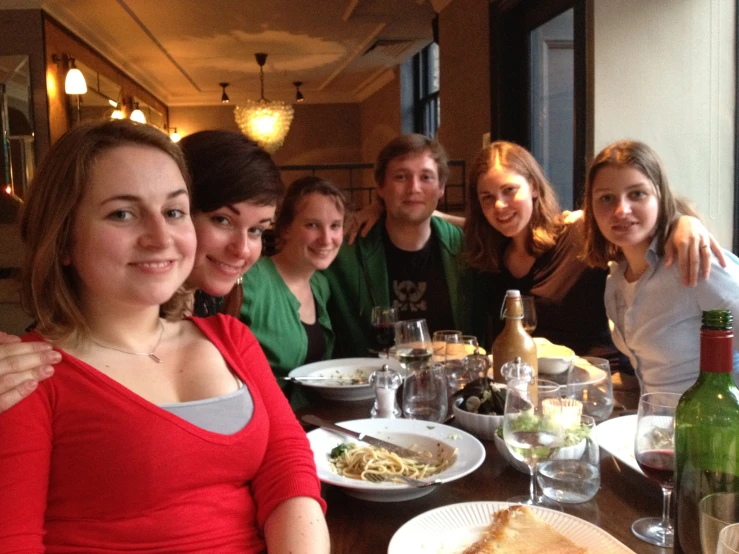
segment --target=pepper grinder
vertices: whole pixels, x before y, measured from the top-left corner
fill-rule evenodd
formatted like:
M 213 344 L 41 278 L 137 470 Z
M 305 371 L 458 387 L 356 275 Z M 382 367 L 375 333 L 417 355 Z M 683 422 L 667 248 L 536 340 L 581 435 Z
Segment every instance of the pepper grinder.
M 508 385 L 512 381 L 525 381 L 530 382 L 534 376 L 534 370 L 530 365 L 522 361 L 521 357 L 517 357 L 512 361 L 503 364 L 500 370 L 502 375 Z M 523 385 L 521 390 L 525 390 L 527 386 Z
M 385 363 L 381 369 L 372 373 L 369 378 L 369 383 L 376 392 L 376 399 L 370 414 L 372 418 L 398 418 L 402 414 L 396 400 L 397 390 L 402 382 L 401 376 L 397 371 L 393 370 Z

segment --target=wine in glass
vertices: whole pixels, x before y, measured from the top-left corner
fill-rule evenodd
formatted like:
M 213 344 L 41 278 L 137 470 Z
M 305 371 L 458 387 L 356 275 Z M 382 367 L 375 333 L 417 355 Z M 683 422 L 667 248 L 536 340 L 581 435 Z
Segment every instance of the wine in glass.
M 536 472 L 538 463 L 549 460 L 557 451 L 563 442 L 563 429 L 562 406 L 560 384 L 535 378 L 531 380 L 513 380 L 508 383 L 506 398 L 503 428 L 503 435 L 507 448 L 516 459 L 525 463 L 529 467 L 530 480 L 529 495 L 511 498 L 509 502 L 548 507 L 561 510 L 558 504 L 536 494 Z
M 641 396 L 639 403 L 635 441 L 635 455 L 637 463 L 646 476 L 659 484 L 663 493 L 663 510 L 661 518 L 642 518 L 632 523 L 632 532 L 640 539 L 657 546 L 669 548 L 673 546 L 674 532 L 670 516 L 671 495 L 674 484 L 675 459 L 674 450 L 674 421 L 675 411 L 681 395 L 674 393 L 648 393 Z
M 425 319 L 417 319 L 400 321 L 395 324 L 395 337 L 396 357 L 405 371 L 409 374 L 415 369 L 419 369 L 431 360 L 433 350 L 431 338 Z
M 531 336 L 538 325 L 535 303 L 535 298 L 532 296 L 521 296 L 523 311 L 523 317 L 522 324 L 525 331 Z
M 397 310 L 390 307 L 376 306 L 372 308 L 371 318 L 374 346 L 377 351 L 384 353 L 386 358 L 389 357 L 388 353 L 391 346 L 393 345 L 395 337 L 395 328 L 394 326 L 398 319 Z

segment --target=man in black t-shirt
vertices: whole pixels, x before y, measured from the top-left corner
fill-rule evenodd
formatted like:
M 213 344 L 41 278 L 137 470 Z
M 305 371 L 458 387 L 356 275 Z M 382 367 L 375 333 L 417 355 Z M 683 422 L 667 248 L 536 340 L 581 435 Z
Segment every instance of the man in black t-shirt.
M 328 311 L 337 337 L 334 357 L 365 356 L 373 346 L 370 317 L 373 306 L 394 306 L 400 311 L 400 319 L 426 318 L 430 331 L 461 327 L 457 305 L 457 284 L 459 276 L 459 257 L 462 247 L 462 230 L 432 215 L 443 193 L 448 175 L 447 157 L 442 147 L 435 141 L 421 135 L 403 135 L 390 142 L 380 153 L 375 168 L 376 192 L 385 205 L 385 217 L 364 237 L 358 237 L 353 245 L 343 245 L 334 263 L 325 273 L 331 289 Z

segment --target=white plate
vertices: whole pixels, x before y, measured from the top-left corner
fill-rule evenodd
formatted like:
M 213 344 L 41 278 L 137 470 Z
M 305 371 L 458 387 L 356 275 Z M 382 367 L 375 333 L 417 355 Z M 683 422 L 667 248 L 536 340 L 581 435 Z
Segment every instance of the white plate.
M 481 442 L 467 432 L 441 424 L 421 420 L 399 419 L 363 419 L 338 423 L 352 430 L 365 433 L 377 438 L 406 447 L 416 446 L 421 449 L 430 451 L 434 454 L 443 453 L 451 453 L 457 448 L 457 457 L 449 468 L 427 480 L 440 480 L 443 484 L 460 478 L 472 472 L 481 465 L 485 457 L 485 450 Z M 339 444 L 359 441 L 319 428 L 307 433 L 313 452 L 319 478 L 322 482 L 344 488 L 347 494 L 365 500 L 381 502 L 393 502 L 413 499 L 432 492 L 437 487 L 413 488 L 405 484 L 382 482 L 378 483 L 363 481 L 342 476 L 333 472 L 329 464 L 329 452 Z
M 634 453 L 634 446 L 637 424 L 637 415 L 627 415 L 604 421 L 596 426 L 596 436 L 599 446 L 623 463 L 643 475 L 643 474 L 636 461 Z
M 368 358 L 343 358 L 312 363 L 304 365 L 294 369 L 289 373 L 289 377 L 336 377 L 348 380 L 358 378 L 359 374 L 364 374 L 364 378 L 368 379 L 372 372 L 380 368 L 384 364 L 389 364 L 391 368 L 404 375 L 404 371 L 396 360 L 392 359 Z M 300 385 L 315 389 L 324 398 L 334 400 L 347 400 L 354 401 L 374 398 L 375 392 L 368 383 L 357 385 L 328 381 L 316 381 L 314 382 L 301 382 Z
M 478 539 L 491 522 L 491 514 L 496 511 L 508 508 L 514 504 L 504 502 L 471 502 L 445 506 L 428 511 L 408 521 L 393 535 L 388 548 L 388 554 L 457 554 Z M 532 507 L 537 516 L 578 545 L 589 549 L 591 554 L 635 554 L 631 550 L 605 531 L 586 521 L 568 514 L 538 507 Z

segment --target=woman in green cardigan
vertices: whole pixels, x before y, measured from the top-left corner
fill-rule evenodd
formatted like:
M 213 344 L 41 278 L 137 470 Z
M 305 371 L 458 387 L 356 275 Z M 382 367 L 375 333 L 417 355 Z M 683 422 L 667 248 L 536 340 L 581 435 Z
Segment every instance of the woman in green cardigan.
M 328 181 L 313 176 L 299 179 L 290 185 L 277 216 L 274 229 L 277 240 L 277 253 L 269 258 L 262 258 L 248 271 L 243 280 L 244 298 L 241 309 L 241 319 L 258 339 L 277 378 L 284 377 L 294 368 L 304 364 L 330 358 L 333 349 L 334 335 L 326 309 L 329 291 L 326 279 L 318 270 L 326 269 L 334 260 L 342 243 L 346 207 L 344 197 L 340 189 Z M 286 383 L 280 382 L 294 405 L 301 402 L 287 389 Z

